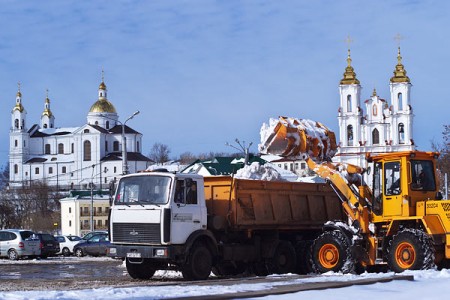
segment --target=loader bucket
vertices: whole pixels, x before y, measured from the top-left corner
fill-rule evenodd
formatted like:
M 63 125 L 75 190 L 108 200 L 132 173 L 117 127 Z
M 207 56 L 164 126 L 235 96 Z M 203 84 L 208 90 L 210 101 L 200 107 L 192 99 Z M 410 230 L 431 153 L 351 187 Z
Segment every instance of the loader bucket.
M 261 129 L 261 142 L 259 146 L 260 153 L 279 155 L 285 157 L 294 157 L 305 158 L 310 157 L 315 160 L 329 160 L 336 152 L 337 148 L 335 134 L 322 124 L 311 120 L 283 117 L 276 119 L 270 119 L 268 124 L 264 123 Z

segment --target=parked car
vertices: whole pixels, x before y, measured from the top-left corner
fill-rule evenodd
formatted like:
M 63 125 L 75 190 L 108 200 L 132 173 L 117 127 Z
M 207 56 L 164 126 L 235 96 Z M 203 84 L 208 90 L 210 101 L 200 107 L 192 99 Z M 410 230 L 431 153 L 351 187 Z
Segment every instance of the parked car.
M 42 258 L 46 258 L 49 256 L 54 256 L 60 251 L 60 247 L 59 243 L 55 238 L 53 235 L 46 233 L 39 233 L 35 235 L 38 240 L 39 238 L 40 244 L 41 253 L 40 257 Z
M 39 241 L 32 238 L 35 233 L 29 230 L 8 229 L 4 230 L 0 230 L 0 257 L 7 257 L 11 260 L 16 260 L 23 257 L 30 257 L 30 258 L 39 256 L 41 253 L 40 245 Z
M 66 235 L 55 236 L 60 245 L 60 250 L 61 251 L 56 254 L 61 254 L 65 256 L 69 256 L 74 253 L 73 250 L 74 246 L 84 239 L 78 236 Z
M 105 256 L 110 245 L 109 238 L 107 232 L 102 234 L 97 234 L 93 236 L 89 239 L 84 242 L 81 242 L 74 246 L 74 253 L 77 257 L 81 257 L 86 255 L 97 256 Z
M 95 235 L 100 234 L 108 234 L 108 231 L 93 231 L 88 233 L 81 238 L 84 240 L 88 240 Z

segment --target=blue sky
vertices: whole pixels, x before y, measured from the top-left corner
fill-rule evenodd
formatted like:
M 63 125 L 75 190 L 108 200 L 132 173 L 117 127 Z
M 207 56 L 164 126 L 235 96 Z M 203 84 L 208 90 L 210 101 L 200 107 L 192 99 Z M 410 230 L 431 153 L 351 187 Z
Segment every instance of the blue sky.
M 344 41 L 349 34 L 354 41 L 351 45 L 353 65 L 363 88 L 361 101 L 369 98 L 374 87 L 382 98 L 389 99 L 389 81 L 396 64 L 397 44 L 393 37 L 400 33 L 403 62 L 413 85 L 411 99 L 414 112 L 414 139 L 420 150 L 428 150 L 432 139 L 440 140 L 443 125 L 449 123 L 448 73 L 450 69 L 449 52 L 450 2 L 446 1 L 252 1 L 208 1 L 204 0 L 174 1 L 24 1 L 0 0 L 0 103 L 3 116 L 0 120 L 0 162 L 8 160 L 10 113 L 14 105 L 18 80 L 22 83 L 23 103 L 27 112 L 28 126 L 39 121 L 48 87 L 56 127 L 71 127 L 84 125 L 90 106 L 97 100 L 97 90 L 104 67 L 109 100 L 114 104 L 122 121 L 138 109 L 141 113 L 127 124 L 144 134 L 143 153 L 147 155 L 154 142 L 168 144 L 174 157 L 186 151 L 197 153 L 213 151 L 234 152 L 224 144 L 238 138 L 255 144 L 251 149 L 256 152 L 261 124 L 280 115 L 318 120 L 338 133 L 337 111 L 339 106 L 338 86 L 346 65 L 347 45 Z

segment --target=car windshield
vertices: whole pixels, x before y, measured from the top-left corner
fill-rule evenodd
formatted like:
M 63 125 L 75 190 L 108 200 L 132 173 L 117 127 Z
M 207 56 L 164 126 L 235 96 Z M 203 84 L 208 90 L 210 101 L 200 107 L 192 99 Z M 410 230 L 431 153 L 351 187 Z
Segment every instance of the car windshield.
M 164 176 L 136 176 L 134 177 L 121 178 L 116 194 L 115 203 L 117 205 L 129 205 L 160 204 L 164 204 L 168 202 L 169 196 L 169 190 L 172 178 Z

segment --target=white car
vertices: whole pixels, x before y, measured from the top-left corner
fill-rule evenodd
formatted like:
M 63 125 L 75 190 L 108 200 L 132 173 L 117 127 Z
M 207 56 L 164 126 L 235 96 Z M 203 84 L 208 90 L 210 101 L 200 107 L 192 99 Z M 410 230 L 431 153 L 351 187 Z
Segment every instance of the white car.
M 57 254 L 61 254 L 65 256 L 69 256 L 73 253 L 73 247 L 81 241 L 83 241 L 81 237 L 77 236 L 69 235 L 61 235 L 55 237 L 60 244 L 60 252 Z

